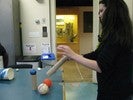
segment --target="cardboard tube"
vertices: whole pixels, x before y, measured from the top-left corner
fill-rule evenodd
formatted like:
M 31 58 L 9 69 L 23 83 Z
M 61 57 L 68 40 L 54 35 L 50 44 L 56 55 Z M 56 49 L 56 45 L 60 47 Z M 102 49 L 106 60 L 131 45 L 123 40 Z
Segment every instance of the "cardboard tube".
M 31 69 L 30 71 L 32 84 L 32 90 L 37 90 L 37 77 L 36 73 L 37 73 L 35 69 Z
M 65 62 L 68 58 L 69 57 L 63 56 L 52 68 L 48 70 L 46 74 L 49 76 L 50 76 L 56 72 L 61 66 L 64 62 L 65 64 Z

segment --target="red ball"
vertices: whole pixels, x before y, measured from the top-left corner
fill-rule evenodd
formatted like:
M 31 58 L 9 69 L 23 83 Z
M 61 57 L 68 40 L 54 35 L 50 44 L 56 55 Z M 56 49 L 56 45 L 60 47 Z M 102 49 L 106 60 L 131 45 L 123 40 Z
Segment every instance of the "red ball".
M 43 84 L 44 83 L 49 87 L 53 86 L 52 85 L 52 81 L 49 79 L 47 78 L 43 80 Z

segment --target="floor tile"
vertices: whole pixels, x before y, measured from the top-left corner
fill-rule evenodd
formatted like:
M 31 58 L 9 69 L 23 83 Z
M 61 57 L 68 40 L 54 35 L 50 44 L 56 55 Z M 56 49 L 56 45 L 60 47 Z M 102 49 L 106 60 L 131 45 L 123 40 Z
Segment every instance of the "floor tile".
M 75 82 L 71 83 L 66 83 L 64 84 L 65 92 L 65 98 L 66 96 L 65 100 L 96 100 L 97 92 L 97 84 L 90 83 L 86 82 Z

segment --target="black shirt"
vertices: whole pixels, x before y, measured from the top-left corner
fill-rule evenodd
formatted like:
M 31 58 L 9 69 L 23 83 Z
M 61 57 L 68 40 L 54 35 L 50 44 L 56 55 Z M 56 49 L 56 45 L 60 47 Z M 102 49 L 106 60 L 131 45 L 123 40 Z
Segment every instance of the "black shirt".
M 118 43 L 114 43 L 112 40 L 108 40 L 103 44 L 102 42 L 99 46 L 95 51 L 84 55 L 85 58 L 96 60 L 102 72 L 103 73 L 97 73 L 98 89 L 98 96 L 104 97 L 107 100 L 125 100 L 123 99 L 114 99 L 116 98 L 110 99 L 106 98 L 106 95 L 107 96 L 112 97 L 116 97 L 114 96 L 121 98 L 125 97 L 132 93 L 133 90 L 132 85 L 132 55 L 131 48 L 127 48 L 123 47 Z M 105 100 L 103 99 L 97 99 L 100 100 Z

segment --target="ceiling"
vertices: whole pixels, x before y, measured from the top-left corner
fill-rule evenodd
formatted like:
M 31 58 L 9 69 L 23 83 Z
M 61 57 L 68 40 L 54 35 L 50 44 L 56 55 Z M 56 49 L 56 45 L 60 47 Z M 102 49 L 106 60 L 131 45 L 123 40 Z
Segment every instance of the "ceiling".
M 93 4 L 93 0 L 56 0 L 56 5 L 57 7 L 61 7 L 74 6 L 92 6 Z

